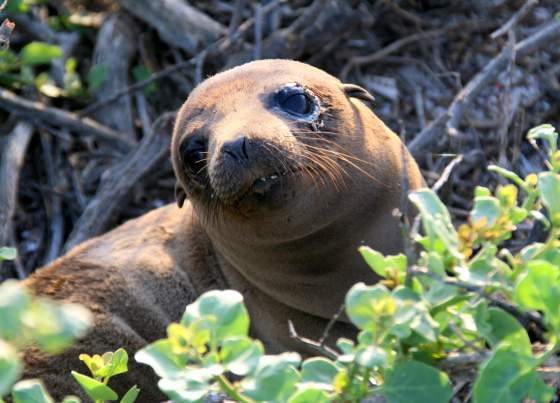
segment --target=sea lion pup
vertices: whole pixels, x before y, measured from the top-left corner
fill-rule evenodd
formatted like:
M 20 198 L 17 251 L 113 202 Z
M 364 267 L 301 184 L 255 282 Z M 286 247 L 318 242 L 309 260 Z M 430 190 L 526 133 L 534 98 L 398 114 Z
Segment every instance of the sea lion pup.
M 368 245 L 384 253 L 395 253 L 402 249 L 401 232 L 393 211 L 400 206 L 403 165 L 408 167 L 409 189 L 423 186 L 422 175 L 396 135 L 381 122 L 365 104 L 372 96 L 358 86 L 345 84 L 321 70 L 299 62 L 284 60 L 263 60 L 242 65 L 207 79 L 192 92 L 180 111 L 174 129 L 171 153 L 178 184 L 178 205 L 169 205 L 132 220 L 104 235 L 83 244 L 32 276 L 26 283 L 37 293 L 84 304 L 95 314 L 95 328 L 83 341 L 63 355 L 51 358 L 32 350 L 26 354 L 27 376 L 42 377 L 55 396 L 78 391 L 75 383 L 68 375 L 71 369 L 85 369 L 78 359 L 79 352 L 100 353 L 122 346 L 131 354 L 149 342 L 165 336 L 166 325 L 179 319 L 185 307 L 204 291 L 213 288 L 234 288 L 243 294 L 252 319 L 252 335 L 261 339 L 270 353 L 288 350 L 317 354 L 288 336 L 288 319 L 302 336 L 318 340 L 331 317 L 337 312 L 349 288 L 358 281 L 373 283 L 376 279 L 356 251 L 359 245 Z M 142 388 L 140 401 L 153 402 L 160 398 L 152 370 L 131 360 L 129 376 L 116 377 L 113 385 L 121 393 L 135 382 Z M 354 329 L 343 315 L 330 333 L 330 340 L 354 334 Z

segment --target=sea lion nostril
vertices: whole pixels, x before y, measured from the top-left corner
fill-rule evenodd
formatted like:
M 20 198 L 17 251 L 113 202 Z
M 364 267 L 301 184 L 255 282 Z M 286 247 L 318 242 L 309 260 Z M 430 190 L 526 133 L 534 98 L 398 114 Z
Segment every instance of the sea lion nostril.
M 222 146 L 222 152 L 226 153 L 238 161 L 249 160 L 247 149 L 247 139 L 244 135 L 231 141 L 225 142 Z

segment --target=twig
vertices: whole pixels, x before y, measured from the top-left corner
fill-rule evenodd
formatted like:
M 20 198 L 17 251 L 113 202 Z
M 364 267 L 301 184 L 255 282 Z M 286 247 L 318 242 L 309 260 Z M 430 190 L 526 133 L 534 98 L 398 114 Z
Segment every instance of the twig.
M 333 0 L 314 0 L 296 20 L 289 26 L 274 32 L 262 41 L 261 58 L 283 58 L 296 59 L 305 53 L 316 52 L 321 50 L 329 43 L 338 37 L 347 34 L 349 30 L 356 26 L 359 18 L 358 12 L 350 6 L 350 2 Z M 229 68 L 252 60 L 254 55 L 253 48 L 232 54 L 228 59 L 225 68 Z
M 293 322 L 290 320 L 288 320 L 288 328 L 290 337 L 305 345 L 309 347 L 314 351 L 327 357 L 334 360 L 338 357 L 337 352 L 327 346 L 323 345 L 318 342 L 298 335 L 295 329 Z
M 134 31 L 134 25 L 129 23 L 124 15 L 117 14 L 111 17 L 104 22 L 98 33 L 93 54 L 93 65 L 105 67 L 106 74 L 103 81 L 95 93 L 95 100 L 102 101 L 112 95 L 116 89 L 125 87 L 129 85 L 129 75 L 131 62 L 136 52 L 137 46 L 137 36 Z M 131 101 L 130 97 L 124 96 L 116 103 L 109 107 L 99 109 L 95 115 L 95 119 L 101 123 L 117 131 L 135 143 L 135 133 Z
M 263 17 L 262 8 L 260 4 L 261 3 L 257 3 L 255 7 L 255 18 L 254 33 L 255 39 L 254 52 L 253 59 L 257 60 L 261 59 L 262 55 L 262 33 Z
M 47 195 L 42 192 L 47 215 L 50 219 L 50 224 L 47 231 L 50 236 L 46 241 L 48 245 L 47 250 L 41 264 L 46 265 L 55 259 L 59 254 L 62 245 L 64 220 L 62 215 L 60 198 L 56 192 L 51 192 Z M 49 136 L 45 133 L 41 133 L 40 137 L 46 177 L 47 183 L 49 189 L 55 189 L 59 181 L 52 158 L 53 154 Z
M 437 194 L 441 188 L 446 184 L 449 178 L 455 167 L 463 161 L 463 155 L 461 154 L 452 159 L 444 169 L 437 181 L 433 185 L 431 188 Z
M 65 126 L 69 129 L 85 136 L 92 136 L 97 138 L 101 141 L 111 144 L 121 151 L 127 151 L 133 146 L 131 142 L 122 138 L 119 134 L 108 128 L 89 118 L 81 118 L 75 114 L 58 108 L 47 106 L 39 102 L 36 102 L 25 99 L 6 89 L 0 87 L 0 108 L 4 109 L 33 121 L 42 121 L 49 124 L 59 126 Z
M 23 165 L 27 148 L 33 132 L 33 127 L 25 121 L 17 122 L 15 127 L 9 135 L 1 142 L 2 146 L 0 149 L 0 182 L 1 186 L 0 195 L 0 246 L 7 245 L 13 231 L 13 218 L 17 204 L 18 186 L 21 169 Z M 26 272 L 17 269 L 21 266 L 16 266 L 17 274 L 20 279 L 26 278 Z
M 228 36 L 231 37 L 237 30 L 241 20 L 245 6 L 246 0 L 236 0 L 235 3 L 235 7 L 231 17 L 228 29 Z
M 480 286 L 458 280 L 452 277 L 443 278 L 423 268 L 414 267 L 413 274 L 427 276 L 444 284 L 464 289 L 465 290 L 473 292 L 488 300 L 493 305 L 503 309 L 517 318 L 518 318 L 526 328 L 531 321 L 538 326 L 540 331 L 544 331 L 546 327 L 540 315 L 533 312 L 522 312 L 514 305 L 502 300 L 496 298 L 490 295 L 486 292 L 485 288 L 493 285 Z
M 532 9 L 537 3 L 538 5 L 539 0 L 527 0 L 523 6 L 506 22 L 503 26 L 491 33 L 490 37 L 494 40 L 500 36 L 503 35 L 516 26 Z
M 544 45 L 549 45 L 560 38 L 560 22 L 555 22 L 547 25 L 534 34 L 513 46 L 507 46 L 478 73 L 468 83 L 455 97 L 449 108 L 418 134 L 408 147 L 413 156 L 419 160 L 425 157 L 424 153 L 428 150 L 432 152 L 436 151 L 438 143 L 445 140 L 447 136 L 441 136 L 442 126 L 446 126 L 448 136 L 456 131 L 466 106 L 470 104 L 489 83 L 496 78 L 506 65 L 514 52 L 516 60 L 517 60 L 537 50 Z
M 76 224 L 65 245 L 65 252 L 81 242 L 104 231 L 109 227 L 126 204 L 126 200 L 130 197 L 131 189 L 160 163 L 167 157 L 170 140 L 168 133 L 170 132 L 169 123 L 175 119 L 176 113 L 170 112 L 162 115 L 154 122 L 150 135 L 142 139 L 137 148 L 120 164 L 114 167 L 103 175 L 101 183 L 94 198 L 89 203 Z
M 344 311 L 345 309 L 345 305 L 343 302 L 335 314 L 329 321 L 322 334 L 319 340 L 319 344 L 321 347 L 325 347 L 325 343 L 332 328 L 336 322 L 340 317 Z
M 388 55 L 397 51 L 406 46 L 419 41 L 423 41 L 434 40 L 439 38 L 446 34 L 458 34 L 470 29 L 483 29 L 488 26 L 481 21 L 470 21 L 451 24 L 442 28 L 416 33 L 400 39 L 369 55 L 352 57 L 343 68 L 340 73 L 340 77 L 342 81 L 346 81 L 352 68 L 366 64 L 370 64 L 383 58 Z
M 438 367 L 441 367 L 443 369 L 457 369 L 457 367 L 472 366 L 477 365 L 486 360 L 490 356 L 491 352 L 472 352 L 466 353 L 450 352 L 445 358 L 438 362 Z
M 198 61 L 198 55 L 185 61 L 169 66 L 158 72 L 151 75 L 146 79 L 138 82 L 128 87 L 115 91 L 112 96 L 108 97 L 102 101 L 95 102 L 77 113 L 77 115 L 81 117 L 89 115 L 101 108 L 114 102 L 123 96 L 140 90 L 154 82 L 162 79 L 176 72 L 186 68 L 190 68 Z M 241 38 L 253 27 L 254 19 L 252 18 L 240 25 L 239 29 L 232 35 L 223 37 L 208 46 L 199 53 L 205 53 L 207 57 L 213 57 L 227 52 L 237 40 Z M 274 9 L 278 5 L 286 0 L 276 0 L 262 7 L 263 16 Z
M 156 29 L 162 39 L 171 45 L 178 47 L 186 51 L 191 55 L 195 55 L 201 47 L 216 40 L 220 36 L 226 33 L 226 28 L 203 12 L 181 0 L 168 0 L 164 1 L 142 0 L 119 0 L 118 2 L 129 12 Z

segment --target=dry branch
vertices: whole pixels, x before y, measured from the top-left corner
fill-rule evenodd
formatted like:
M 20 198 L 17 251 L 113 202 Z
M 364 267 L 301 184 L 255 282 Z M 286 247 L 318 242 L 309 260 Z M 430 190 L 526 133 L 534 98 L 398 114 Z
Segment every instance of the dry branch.
M 84 136 L 92 136 L 113 146 L 122 151 L 128 151 L 131 147 L 133 143 L 122 138 L 119 134 L 108 128 L 89 118 L 80 118 L 76 114 L 57 108 L 47 106 L 39 102 L 30 101 L 21 97 L 10 91 L 0 87 L 0 108 L 21 116 L 33 121 L 39 121 L 45 124 L 65 127 Z
M 138 146 L 123 162 L 104 173 L 101 183 L 95 196 L 89 203 L 76 224 L 65 245 L 66 251 L 91 237 L 98 235 L 107 230 L 114 221 L 121 210 L 126 206 L 133 187 L 167 157 L 170 141 L 170 123 L 175 119 L 175 113 L 165 113 L 154 122 L 150 135 L 142 139 Z
M 1 186 L 0 197 L 0 246 L 7 245 L 13 231 L 13 218 L 17 204 L 18 184 L 19 184 L 20 172 L 24 162 L 27 148 L 33 132 L 33 127 L 27 122 L 22 121 L 17 123 L 15 127 L 9 135 L 5 138 L 1 144 L 0 165 L 0 182 Z M 25 278 L 25 273 L 18 272 L 18 277 Z
M 560 22 L 555 22 L 547 25 L 534 34 L 512 47 L 507 46 L 478 73 L 468 83 L 456 96 L 446 112 L 442 114 L 422 131 L 418 135 L 408 146 L 411 153 L 416 159 L 421 160 L 425 157 L 426 152 L 436 152 L 449 137 L 450 132 L 456 132 L 466 106 L 470 104 L 490 82 L 494 80 L 507 64 L 514 53 L 516 61 L 536 51 L 542 47 L 558 41 L 560 37 Z M 447 133 L 442 129 L 447 128 Z M 445 135 L 441 136 L 443 131 Z
M 477 20 L 475 21 L 468 21 L 451 24 L 442 28 L 428 31 L 419 32 L 400 39 L 369 55 L 359 56 L 351 58 L 341 71 L 340 76 L 342 82 L 346 80 L 351 69 L 355 67 L 376 62 L 408 45 L 421 41 L 428 41 L 440 39 L 447 34 L 458 34 L 463 33 L 467 30 L 486 30 L 489 24 L 482 21 Z
M 133 29 L 133 25 L 121 15 L 115 15 L 105 21 L 98 34 L 93 57 L 93 65 L 101 65 L 105 67 L 107 73 L 103 82 L 96 92 L 95 101 L 102 101 L 112 95 L 117 89 L 129 86 L 128 76 L 132 59 L 136 51 L 136 34 Z M 120 100 L 110 107 L 101 108 L 94 116 L 101 123 L 118 131 L 131 140 L 134 140 L 134 126 L 130 96 L 123 96 Z
M 255 23 L 255 19 L 251 18 L 240 25 L 238 29 L 231 35 L 227 35 L 210 44 L 205 48 L 196 56 L 188 60 L 167 67 L 153 74 L 146 79 L 130 86 L 120 89 L 113 94 L 102 101 L 95 102 L 78 112 L 78 116 L 88 116 L 100 108 L 108 105 L 116 101 L 121 97 L 138 91 L 153 83 L 181 70 L 190 68 L 198 63 L 201 55 L 205 58 L 210 57 L 217 57 L 227 53 L 234 45 L 239 40 L 253 28 Z M 261 8 L 263 17 L 285 0 L 275 0 Z
M 265 39 L 260 46 L 259 56 L 263 58 L 281 58 L 296 59 L 306 52 L 315 52 L 349 31 L 358 21 L 358 13 L 351 6 L 349 2 L 342 2 L 334 0 L 315 0 L 305 11 L 305 12 L 288 27 L 275 32 Z M 229 68 L 253 60 L 255 50 L 251 49 L 232 54 L 228 59 L 225 68 Z M 264 10 L 260 10 L 259 16 L 263 14 Z
M 205 14 L 181 0 L 119 0 L 119 3 L 128 11 L 156 29 L 163 40 L 174 46 L 181 48 L 193 56 L 202 47 L 213 41 L 226 32 L 226 28 Z
M 492 33 L 490 36 L 493 39 L 495 39 L 502 35 L 506 34 L 510 30 L 515 27 L 518 23 L 520 21 L 529 13 L 536 4 L 538 4 L 539 0 L 527 0 L 525 4 L 501 27 Z

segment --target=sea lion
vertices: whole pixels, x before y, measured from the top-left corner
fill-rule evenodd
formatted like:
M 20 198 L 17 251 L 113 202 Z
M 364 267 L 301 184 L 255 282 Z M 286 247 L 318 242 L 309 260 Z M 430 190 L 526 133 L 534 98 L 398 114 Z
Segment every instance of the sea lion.
M 177 180 L 178 205 L 162 207 L 85 243 L 34 274 L 25 283 L 37 293 L 84 304 L 95 314 L 95 328 L 87 337 L 61 356 L 49 357 L 30 349 L 25 356 L 28 376 L 41 377 L 56 397 L 78 390 L 68 375 L 71 369 L 83 369 L 78 359 L 79 352 L 98 353 L 123 347 L 132 353 L 147 343 L 165 336 L 166 325 L 179 319 L 186 305 L 207 289 L 234 288 L 243 294 L 252 319 L 251 334 L 261 339 L 269 353 L 290 350 L 316 354 L 288 334 L 288 319 L 300 335 L 317 340 L 341 305 L 348 289 L 359 280 L 370 284 L 377 280 L 356 251 L 360 245 L 368 245 L 384 253 L 395 253 L 403 249 L 401 233 L 394 211 L 401 205 L 403 177 L 407 178 L 409 190 L 423 186 L 423 179 L 414 161 L 396 136 L 365 104 L 373 99 L 363 88 L 342 83 L 326 72 L 299 62 L 284 60 L 261 60 L 236 67 L 207 79 L 192 92 L 180 110 L 173 133 L 171 156 Z M 160 397 L 152 370 L 131 360 L 129 375 L 115 378 L 114 386 L 121 393 L 135 382 L 142 387 L 141 401 L 157 401 Z M 329 333 L 329 341 L 356 333 L 343 314 Z

